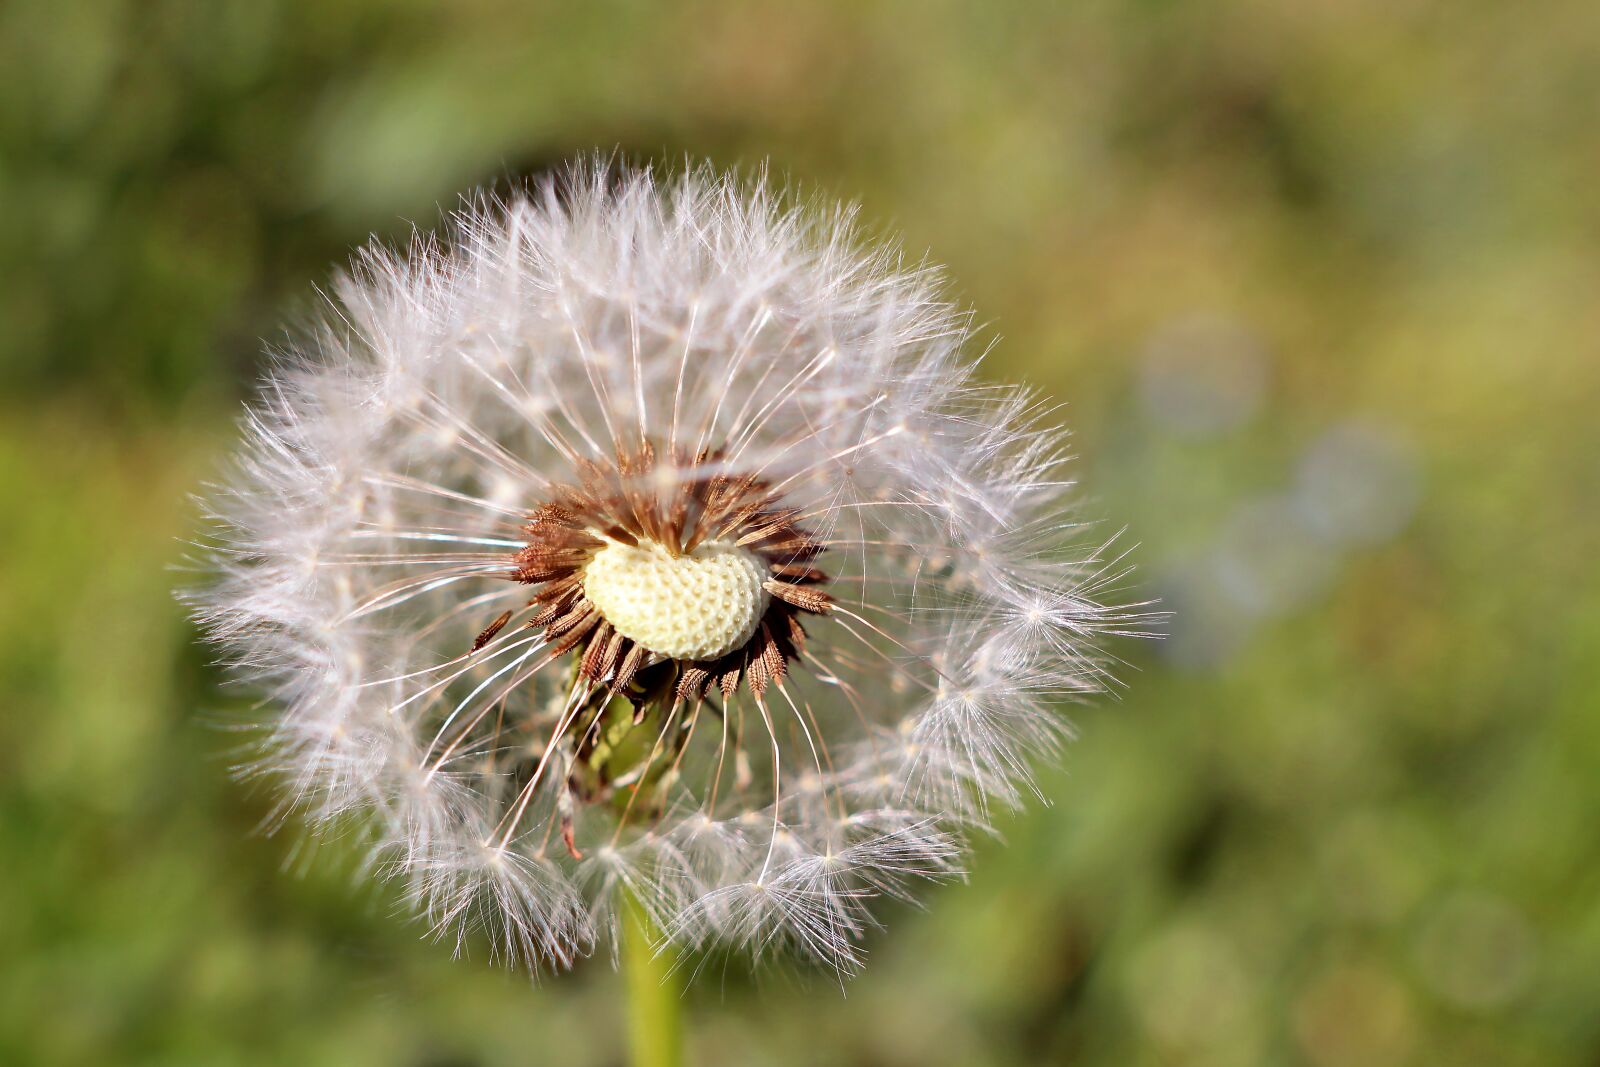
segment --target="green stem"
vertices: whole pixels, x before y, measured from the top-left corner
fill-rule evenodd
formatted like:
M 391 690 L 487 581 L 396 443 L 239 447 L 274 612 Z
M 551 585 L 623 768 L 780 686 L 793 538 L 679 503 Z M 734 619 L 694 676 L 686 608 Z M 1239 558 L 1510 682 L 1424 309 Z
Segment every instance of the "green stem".
M 658 953 L 659 933 L 645 909 L 632 899 L 626 902 L 623 923 L 622 965 L 628 1003 L 629 1061 L 633 1067 L 682 1067 L 681 987 L 673 968 L 674 961 L 670 948 Z

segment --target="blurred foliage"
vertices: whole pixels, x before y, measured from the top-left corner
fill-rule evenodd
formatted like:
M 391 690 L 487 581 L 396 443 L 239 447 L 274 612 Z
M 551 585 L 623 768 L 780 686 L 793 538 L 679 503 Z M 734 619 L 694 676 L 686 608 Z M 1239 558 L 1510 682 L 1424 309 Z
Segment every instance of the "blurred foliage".
M 1007 820 L 966 884 L 929 893 L 927 913 L 896 914 L 846 997 L 824 977 L 710 968 L 691 995 L 692 1061 L 710 1064 L 1591 1064 L 1600 1058 L 1600 418 L 1599 6 L 1408 0 L 1086 0 L 1080 3 L 378 3 L 373 0 L 11 0 L 0 12 L 0 486 L 0 856 L 0 1063 L 448 1065 L 619 1063 L 618 981 L 603 960 L 537 987 L 424 941 L 380 890 L 354 888 L 342 849 L 256 833 L 272 799 L 230 782 L 225 692 L 168 593 L 195 517 L 185 498 L 218 465 L 262 345 L 368 231 L 400 237 L 475 184 L 513 181 L 584 149 L 771 166 L 810 187 L 863 200 L 866 219 L 947 263 L 960 294 L 1005 336 L 987 366 L 1070 401 L 1094 513 L 1126 524 L 1145 590 L 1177 610 L 1167 642 L 1123 645 L 1131 682 L 1123 699 L 1074 712 L 1083 736 L 1041 786 L 1056 803 Z

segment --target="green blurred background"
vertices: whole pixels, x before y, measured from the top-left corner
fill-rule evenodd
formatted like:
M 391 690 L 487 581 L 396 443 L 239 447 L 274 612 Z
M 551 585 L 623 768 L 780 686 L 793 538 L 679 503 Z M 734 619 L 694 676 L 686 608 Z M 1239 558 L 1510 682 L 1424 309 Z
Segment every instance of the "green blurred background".
M 1093 511 L 1128 529 L 1143 588 L 1177 612 L 1166 642 L 1126 643 L 1127 695 L 1074 713 L 1083 736 L 1043 782 L 1055 805 L 1007 820 L 961 884 L 895 915 L 845 996 L 823 976 L 712 970 L 690 993 L 691 1062 L 734 1065 L 1589 1064 L 1600 1062 L 1600 654 L 1600 5 L 1470 0 L 1090 0 L 1057 6 L 998 3 L 398 3 L 365 0 L 11 0 L 0 9 L 0 745 L 0 1062 L 7 1064 L 603 1065 L 620 1063 L 619 980 L 603 960 L 537 986 L 424 941 L 381 889 L 352 888 L 349 856 L 254 831 L 272 801 L 229 780 L 231 734 L 210 725 L 232 706 L 169 592 L 196 516 L 185 497 L 219 467 L 263 344 L 365 236 L 431 226 L 460 190 L 535 173 L 585 150 L 772 166 L 813 190 L 862 200 L 867 221 L 947 263 L 959 293 L 1003 339 L 988 369 L 1068 400 Z

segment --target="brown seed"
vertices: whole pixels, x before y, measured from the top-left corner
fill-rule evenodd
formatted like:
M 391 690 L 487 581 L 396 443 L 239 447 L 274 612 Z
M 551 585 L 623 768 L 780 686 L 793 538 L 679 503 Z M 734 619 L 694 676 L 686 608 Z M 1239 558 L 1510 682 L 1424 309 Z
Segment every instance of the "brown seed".
M 814 588 L 793 585 L 775 580 L 768 580 L 763 587 L 774 597 L 803 610 L 816 614 L 825 614 L 830 610 L 832 598 L 827 594 Z
M 684 669 L 676 688 L 676 695 L 684 699 L 692 699 L 698 701 L 702 699 L 711 680 L 710 672 L 700 666 L 689 666 Z
M 480 650 L 494 638 L 509 621 L 513 614 L 513 610 L 506 610 L 482 631 L 477 636 L 473 642 L 469 651 L 469 655 Z

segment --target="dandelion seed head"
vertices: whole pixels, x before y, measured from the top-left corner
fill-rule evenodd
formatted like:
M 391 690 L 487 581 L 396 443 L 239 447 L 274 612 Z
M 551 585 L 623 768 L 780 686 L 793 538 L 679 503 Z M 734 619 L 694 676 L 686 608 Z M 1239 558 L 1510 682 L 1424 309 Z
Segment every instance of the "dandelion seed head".
M 209 496 L 216 581 L 190 599 L 232 669 L 267 698 L 259 764 L 314 827 L 341 827 L 360 815 L 373 827 L 371 870 L 396 879 L 431 930 L 464 951 L 480 930 L 507 959 L 561 966 L 612 941 L 623 895 L 683 944 L 731 943 L 756 957 L 792 950 L 847 972 L 859 966 L 875 900 L 958 874 L 965 838 L 1032 793 L 1032 765 L 1068 735 L 1058 705 L 1111 683 L 1101 635 L 1138 631 L 1141 613 L 1111 600 L 1125 570 L 1105 545 L 1083 544 L 1054 411 L 1030 393 L 975 378 L 968 316 L 946 300 L 938 272 L 861 242 L 848 209 L 796 202 L 765 182 L 696 169 L 674 177 L 586 163 L 508 200 L 470 199 L 437 235 L 363 251 L 337 287 L 327 316 L 286 349 L 243 422 L 245 441 L 229 479 Z

